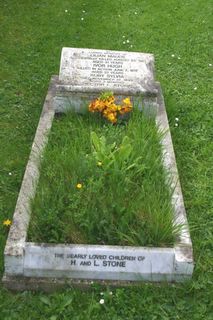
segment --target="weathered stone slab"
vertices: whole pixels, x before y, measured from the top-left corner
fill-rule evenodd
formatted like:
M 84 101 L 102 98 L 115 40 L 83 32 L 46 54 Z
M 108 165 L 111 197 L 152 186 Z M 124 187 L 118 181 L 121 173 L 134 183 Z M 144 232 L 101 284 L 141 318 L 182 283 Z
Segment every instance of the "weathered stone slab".
M 30 218 L 31 208 L 31 200 L 34 196 L 36 191 L 36 186 L 40 175 L 39 168 L 39 164 L 41 159 L 41 155 L 47 142 L 48 133 L 51 129 L 52 123 L 54 117 L 53 100 L 55 93 L 55 89 L 56 77 L 53 76 L 50 82 L 49 88 L 44 103 L 43 108 L 38 125 L 33 143 L 20 190 L 15 209 L 13 216 L 13 222 L 10 229 L 5 247 L 4 254 L 5 270 L 10 274 L 14 274 L 12 273 L 23 275 L 24 249 L 27 235 L 27 231 Z
M 54 98 L 54 106 L 55 112 L 65 112 L 68 110 L 80 113 L 84 113 L 87 109 L 89 101 L 96 98 L 102 91 L 112 91 L 116 98 L 123 98 L 130 96 L 135 106 L 141 109 L 142 105 L 146 106 L 147 96 L 149 99 L 148 104 L 148 108 L 152 113 L 156 113 L 156 107 L 157 85 L 154 79 L 154 58 L 152 54 L 133 52 L 87 49 L 73 48 L 62 48 L 59 79 L 56 85 L 56 95 Z
M 114 93 L 135 94 L 142 94 L 146 93 L 155 94 L 157 93 L 154 80 L 154 58 L 152 54 L 141 53 L 137 52 L 113 51 L 107 50 L 87 49 L 67 48 L 63 48 L 61 58 L 59 80 L 62 83 L 57 88 L 62 91 L 98 92 L 103 91 L 113 91 Z
M 56 113 L 65 113 L 68 111 L 72 111 L 72 112 L 84 114 L 84 113 L 88 112 L 88 106 L 91 101 L 97 98 L 98 94 L 90 93 L 69 92 L 69 94 L 63 94 L 62 96 L 58 95 L 54 98 L 54 108 Z M 136 107 L 141 110 L 145 108 L 150 112 L 150 106 L 152 106 L 152 110 L 156 110 L 156 97 L 150 97 L 147 99 L 142 97 L 136 96 L 131 96 L 131 101 L 135 107 Z M 116 95 L 115 98 L 118 103 L 127 96 Z
M 90 245 L 40 245 L 32 243 L 27 243 L 25 247 L 24 275 L 30 277 L 36 276 L 43 277 L 53 277 L 58 278 L 62 277 L 84 279 L 96 279 L 119 280 L 133 280 L 135 281 L 144 279 L 156 281 L 171 278 L 174 271 L 174 260 L 175 256 L 174 249 L 170 248 L 153 248 L 129 247 Z

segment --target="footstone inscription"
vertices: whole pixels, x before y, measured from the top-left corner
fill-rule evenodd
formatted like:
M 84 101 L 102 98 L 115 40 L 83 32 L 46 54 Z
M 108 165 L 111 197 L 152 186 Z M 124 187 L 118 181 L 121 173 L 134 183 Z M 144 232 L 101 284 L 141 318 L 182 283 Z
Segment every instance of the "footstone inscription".
M 174 251 L 171 249 L 165 249 L 162 254 L 162 250 L 152 248 L 151 250 L 147 248 L 106 246 L 84 245 L 52 245 L 40 247 L 32 244 L 26 246 L 25 251 L 25 260 L 24 264 L 25 270 L 25 275 L 30 276 L 38 275 L 42 276 L 59 277 L 65 274 L 77 278 L 95 278 L 100 279 L 104 276 L 105 279 L 120 279 L 124 278 L 128 280 L 135 280 L 143 274 L 151 274 L 155 275 L 163 273 L 171 274 L 173 270 L 174 260 Z
M 135 256 L 107 254 L 73 254 L 75 253 L 67 254 L 55 253 L 54 258 L 57 259 L 67 260 L 68 265 L 80 266 L 84 266 L 103 267 L 114 267 L 123 268 L 127 267 L 127 262 L 132 261 L 143 261 L 145 258 L 145 256 Z
M 62 84 L 67 84 L 71 91 L 81 87 L 82 91 L 87 89 L 96 90 L 111 90 L 116 92 L 116 90 L 129 91 L 141 93 L 148 91 L 153 91 L 154 77 L 153 73 L 154 67 L 154 60 L 153 55 L 141 53 L 133 52 L 87 49 L 63 48 L 62 52 L 60 70 L 59 79 Z

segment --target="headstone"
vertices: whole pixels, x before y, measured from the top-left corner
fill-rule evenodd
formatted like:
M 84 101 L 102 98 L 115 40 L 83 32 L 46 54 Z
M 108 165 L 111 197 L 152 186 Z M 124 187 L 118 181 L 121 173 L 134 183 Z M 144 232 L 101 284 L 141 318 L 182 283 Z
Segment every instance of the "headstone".
M 139 108 L 143 107 L 141 97 L 153 97 L 153 102 L 156 98 L 157 90 L 154 78 L 154 59 L 153 55 L 144 53 L 106 50 L 67 48 L 62 48 L 59 78 L 59 82 L 57 86 L 55 102 L 55 108 L 56 112 L 62 112 L 66 109 L 72 109 L 78 112 L 83 112 L 82 106 L 87 104 L 92 99 L 98 96 L 100 92 L 111 91 L 120 98 L 128 95 L 132 97 L 132 100 L 137 102 Z
M 125 93 L 130 92 L 131 94 L 138 93 L 154 92 L 153 83 L 154 85 L 154 58 L 152 54 L 139 53 L 135 52 L 130 52 L 103 50 L 87 49 L 63 48 L 61 58 L 59 81 L 69 86 L 70 90 L 93 91 L 108 91 L 121 92 Z

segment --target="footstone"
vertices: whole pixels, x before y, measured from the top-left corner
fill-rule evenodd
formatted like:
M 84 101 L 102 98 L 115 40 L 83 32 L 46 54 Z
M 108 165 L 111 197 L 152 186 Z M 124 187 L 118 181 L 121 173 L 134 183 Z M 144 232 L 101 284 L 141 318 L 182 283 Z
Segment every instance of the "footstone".
M 154 249 L 133 247 L 101 246 L 89 245 L 59 245 L 45 246 L 41 247 L 30 242 L 25 248 L 25 260 L 24 267 L 26 276 L 54 277 L 58 278 L 68 276 L 73 278 L 94 279 L 128 280 L 140 280 L 145 279 L 150 280 L 150 273 L 152 279 L 158 281 L 164 276 L 165 280 L 171 278 L 175 256 L 173 249 Z

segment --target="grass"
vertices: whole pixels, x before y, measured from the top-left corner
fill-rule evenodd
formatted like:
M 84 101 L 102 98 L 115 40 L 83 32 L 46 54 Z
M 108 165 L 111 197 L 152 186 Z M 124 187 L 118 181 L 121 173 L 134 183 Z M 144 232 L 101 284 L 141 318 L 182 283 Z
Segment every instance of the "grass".
M 82 116 L 71 113 L 60 118 L 54 123 L 47 147 L 43 156 L 41 167 L 41 176 L 35 199 L 32 204 L 32 213 L 29 234 L 30 241 L 37 242 L 101 244 L 112 245 L 155 246 L 172 246 L 180 228 L 172 223 L 174 215 L 171 204 L 171 193 L 170 186 L 166 184 L 166 174 L 162 166 L 160 140 L 162 135 L 155 126 L 155 120 L 144 116 L 142 112 L 135 109 L 132 113 L 129 121 L 122 124 L 112 125 L 99 117 L 88 114 Z
M 155 53 L 157 77 L 163 88 L 185 203 L 194 248 L 195 268 L 193 279 L 189 283 L 157 286 L 151 284 L 143 285 L 138 288 L 114 289 L 112 297 L 108 301 L 107 291 L 96 287 L 89 292 L 71 289 L 60 293 L 54 293 L 48 296 L 43 293 L 32 293 L 28 292 L 13 294 L 1 288 L 0 293 L 0 309 L 1 319 L 7 320 L 16 319 L 80 319 L 140 319 L 144 320 L 165 319 L 179 320 L 186 319 L 201 320 L 212 320 L 213 275 L 212 237 L 213 191 L 212 187 L 213 173 L 213 163 L 212 159 L 213 149 L 212 139 L 213 135 L 212 101 L 212 54 L 210 40 L 212 29 L 211 17 L 212 1 L 177 0 L 147 1 L 142 0 L 102 1 L 87 0 L 59 1 L 6 0 L 0 2 L 1 39 L 0 44 L 1 58 L 0 121 L 0 143 L 1 147 L 0 158 L 1 167 L 0 176 L 0 211 L 1 221 L 12 217 L 21 182 L 51 74 L 58 74 L 60 55 L 62 46 L 137 51 Z M 1 252 L 0 267 L 3 274 L 3 252 L 8 230 L 0 224 L 0 248 Z M 104 291 L 106 301 L 104 305 L 99 305 L 100 291 Z M 179 117 L 179 126 L 175 127 L 175 117 Z M 127 38 L 130 43 L 123 43 Z

